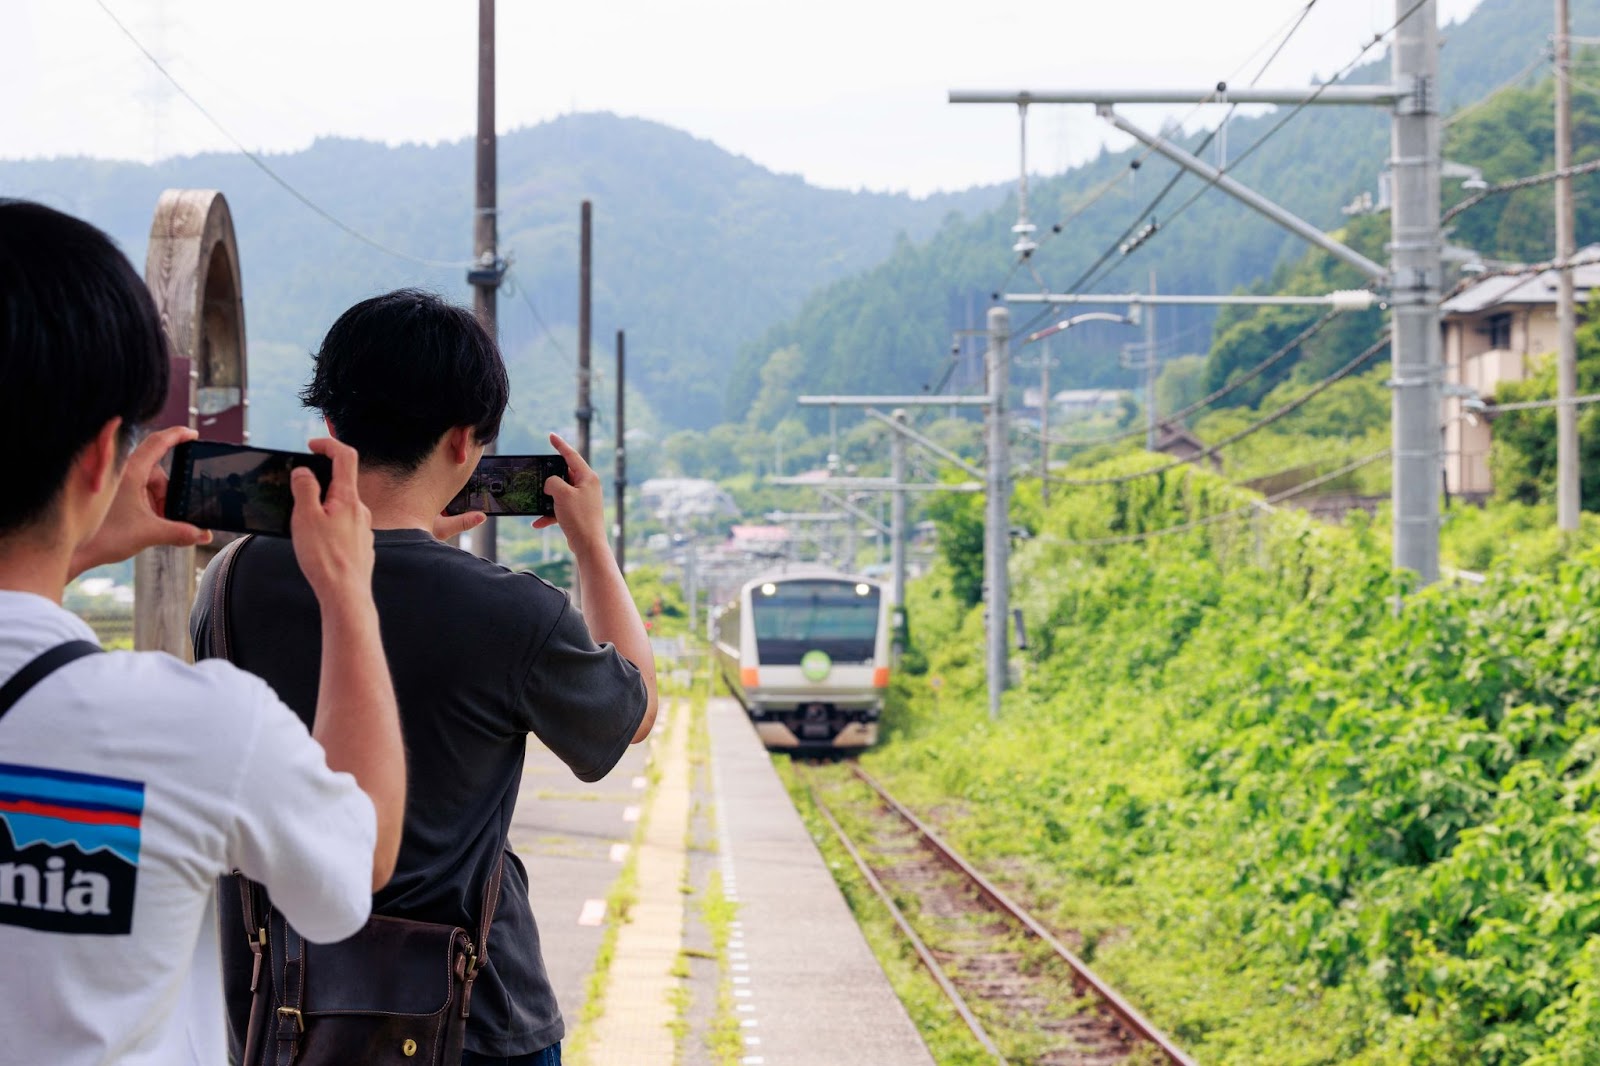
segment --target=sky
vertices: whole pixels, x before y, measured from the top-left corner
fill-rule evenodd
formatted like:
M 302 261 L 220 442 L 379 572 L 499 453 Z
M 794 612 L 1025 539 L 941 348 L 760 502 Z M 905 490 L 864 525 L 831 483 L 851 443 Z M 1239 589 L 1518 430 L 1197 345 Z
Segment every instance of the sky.
M 625 0 L 558 3 L 504 0 L 498 4 L 497 123 L 502 133 L 576 111 L 608 111 L 666 122 L 767 167 L 827 187 L 921 194 L 1017 179 L 1017 116 L 1011 108 L 947 104 L 947 90 L 1100 87 L 1209 87 L 1220 79 L 1247 84 L 1306 5 L 1306 0 L 996 0 L 983 4 L 945 0 Z M 256 152 L 297 151 L 322 134 L 427 144 L 470 136 L 476 125 L 477 4 L 471 0 L 280 0 L 237 4 L 222 0 L 102 0 L 174 77 L 239 141 Z M 0 0 L 0 159 L 77 155 L 145 161 L 233 147 L 153 66 L 95 0 Z M 1311 10 L 1260 83 L 1297 88 L 1335 72 L 1396 18 L 1396 0 L 1313 0 Z M 1029 172 L 1052 174 L 1125 141 L 1084 106 L 1036 106 L 1029 117 Z M 1132 109 L 1128 115 L 1154 125 L 1169 117 L 1204 123 L 1190 108 Z M 1480 0 L 1438 0 L 1440 24 L 1465 18 Z

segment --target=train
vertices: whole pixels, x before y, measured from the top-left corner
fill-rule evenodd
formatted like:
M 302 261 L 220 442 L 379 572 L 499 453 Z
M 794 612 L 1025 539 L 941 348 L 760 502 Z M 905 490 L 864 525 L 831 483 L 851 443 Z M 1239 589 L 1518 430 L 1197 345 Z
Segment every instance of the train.
M 792 567 L 748 580 L 715 617 L 715 653 L 720 673 L 731 694 L 743 705 L 764 745 L 770 750 L 848 752 L 875 745 L 890 675 L 892 604 L 882 582 L 830 569 Z

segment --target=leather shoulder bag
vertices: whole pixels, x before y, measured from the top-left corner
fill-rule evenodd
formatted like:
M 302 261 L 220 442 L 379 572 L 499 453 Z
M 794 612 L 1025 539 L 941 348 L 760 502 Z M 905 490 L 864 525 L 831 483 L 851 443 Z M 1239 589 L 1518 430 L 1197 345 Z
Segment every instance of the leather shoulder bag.
M 263 886 L 236 875 L 253 963 L 250 1016 L 242 1063 L 246 1066 L 459 1066 L 474 981 L 487 960 L 490 929 L 499 897 L 504 861 L 502 854 L 485 886 L 476 939 L 462 927 L 374 915 L 355 936 L 334 944 L 312 944 L 303 939 L 269 903 Z M 232 660 L 229 597 L 232 570 L 248 536 L 227 545 L 218 555 L 211 594 L 210 626 L 196 654 Z

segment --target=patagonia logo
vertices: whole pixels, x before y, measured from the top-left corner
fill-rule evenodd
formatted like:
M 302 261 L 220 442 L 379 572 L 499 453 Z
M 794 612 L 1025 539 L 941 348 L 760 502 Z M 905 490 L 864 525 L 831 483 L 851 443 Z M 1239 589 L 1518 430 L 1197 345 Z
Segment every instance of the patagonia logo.
M 117 935 L 131 932 L 145 790 L 142 783 L 93 775 L 0 763 L 0 924 L 60 933 Z

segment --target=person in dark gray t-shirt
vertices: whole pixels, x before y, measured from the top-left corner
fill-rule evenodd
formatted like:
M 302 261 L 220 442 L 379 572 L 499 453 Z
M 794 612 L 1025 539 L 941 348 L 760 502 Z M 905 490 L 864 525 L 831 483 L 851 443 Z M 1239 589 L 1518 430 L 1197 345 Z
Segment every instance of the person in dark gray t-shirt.
M 515 573 L 441 542 L 484 521 L 481 512 L 445 519 L 439 511 L 462 487 L 497 430 L 509 391 L 501 355 L 471 313 L 428 294 L 405 290 L 358 303 L 334 324 L 316 357 L 314 379 L 301 398 L 327 416 L 330 431 L 362 454 L 361 495 L 372 511 L 376 545 L 373 592 L 401 711 L 411 785 L 395 877 L 374 898 L 374 913 L 476 928 L 484 884 L 503 853 L 506 869 L 486 966 L 474 987 L 464 1063 L 506 1060 L 519 1066 L 557 1065 L 565 1027 L 543 964 L 523 866 L 506 844 L 530 732 L 585 781 L 600 780 L 653 725 L 657 700 L 653 664 L 646 631 L 607 544 L 600 479 L 559 436 L 550 439 L 569 461 L 568 481 L 547 481 L 557 515 L 533 525 L 559 524 L 571 548 L 585 597 L 582 615 L 561 591 L 532 574 Z M 320 667 L 318 610 L 287 542 L 258 536 L 237 553 L 227 604 L 234 661 L 265 679 L 309 725 L 316 700 Z M 239 1040 L 248 1016 L 251 954 L 244 940 L 236 893 L 222 892 L 224 964 L 231 1029 Z M 210 615 L 212 573 L 207 571 L 190 623 L 198 647 L 215 620 Z

